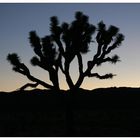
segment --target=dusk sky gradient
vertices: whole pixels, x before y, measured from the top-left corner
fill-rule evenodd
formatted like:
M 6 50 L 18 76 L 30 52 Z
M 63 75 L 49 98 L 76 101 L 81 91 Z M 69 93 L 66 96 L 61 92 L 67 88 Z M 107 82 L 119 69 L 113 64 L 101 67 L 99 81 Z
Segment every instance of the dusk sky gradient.
M 69 4 L 55 3 L 51 4 L 47 3 L 39 4 L 2 4 L 1 2 L 0 7 L 0 91 L 11 91 L 15 90 L 30 81 L 24 76 L 18 73 L 13 72 L 10 63 L 6 59 L 8 53 L 16 52 L 20 57 L 22 61 L 27 65 L 31 72 L 34 76 L 45 81 L 49 82 L 48 73 L 40 68 L 31 66 L 30 60 L 34 54 L 29 42 L 29 31 L 36 30 L 37 34 L 41 37 L 43 37 L 50 34 L 49 29 L 49 21 L 51 16 L 58 16 L 60 23 L 64 22 L 71 22 L 74 18 L 74 13 L 77 11 L 81 11 L 85 14 L 89 16 L 89 22 L 95 25 L 102 20 L 107 26 L 114 25 L 120 28 L 120 32 L 125 35 L 125 39 L 120 47 L 113 51 L 110 55 L 117 54 L 120 56 L 121 61 L 114 65 L 107 63 L 95 69 L 95 71 L 101 74 L 111 73 L 118 74 L 111 80 L 101 80 L 94 78 L 86 78 L 83 83 L 81 87 L 87 89 L 93 89 L 103 87 L 120 87 L 124 86 L 128 87 L 140 87 L 140 4 L 107 4 L 109 3 L 102 4 L 88 3 L 78 4 L 74 3 Z M 90 49 L 91 51 L 87 54 L 83 56 L 84 62 L 86 67 L 86 62 L 89 58 L 91 60 L 94 53 L 95 53 L 97 46 L 95 43 L 92 43 Z M 76 68 L 78 68 L 76 60 L 71 64 L 71 74 L 75 82 L 78 76 Z M 68 89 L 65 79 L 60 72 L 60 84 L 62 89 Z M 95 37 L 93 35 L 93 40 Z

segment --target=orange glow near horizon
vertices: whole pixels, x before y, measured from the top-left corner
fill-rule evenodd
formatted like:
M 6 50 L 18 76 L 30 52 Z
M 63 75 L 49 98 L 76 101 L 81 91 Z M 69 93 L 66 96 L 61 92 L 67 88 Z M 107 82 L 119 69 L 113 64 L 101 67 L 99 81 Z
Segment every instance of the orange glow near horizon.
M 85 79 L 82 85 L 81 84 L 81 88 L 92 90 L 93 89 L 100 88 L 117 87 L 140 87 L 140 83 L 137 82 L 137 79 L 133 79 L 132 81 L 126 80 L 127 78 L 126 76 L 123 81 L 119 81 L 119 76 L 117 77 L 118 76 L 114 77 L 114 79 L 102 80 L 101 80 L 94 78 L 89 78 L 91 79 L 85 78 Z M 28 83 L 33 83 L 31 82 L 25 78 L 24 78 L 20 76 L 19 75 L 18 80 L 14 79 L 10 79 L 9 81 L 5 80 L 1 84 L 0 92 L 1 91 L 6 91 L 8 92 L 13 91 L 19 88 L 25 84 Z M 66 84 L 65 79 L 61 79 L 63 80 L 60 80 L 60 88 L 66 90 L 68 89 L 67 82 Z M 45 89 L 44 87 L 40 86 L 39 86 L 36 88 Z M 29 88 L 27 89 L 31 89 L 33 88 Z M 15 82 L 16 81 L 18 82 Z

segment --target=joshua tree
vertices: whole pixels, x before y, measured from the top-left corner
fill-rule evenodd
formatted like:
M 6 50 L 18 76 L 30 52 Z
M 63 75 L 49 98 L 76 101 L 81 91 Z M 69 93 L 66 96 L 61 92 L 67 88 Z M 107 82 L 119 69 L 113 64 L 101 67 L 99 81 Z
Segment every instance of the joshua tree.
M 111 73 L 103 75 L 99 75 L 98 73 L 93 73 L 91 72 L 93 68 L 102 64 L 106 62 L 110 62 L 114 64 L 119 61 L 119 56 L 115 55 L 111 57 L 108 56 L 114 49 L 121 45 L 121 43 L 124 39 L 124 35 L 119 33 L 119 28 L 112 25 L 107 28 L 103 21 L 98 23 L 97 27 L 89 23 L 88 17 L 81 12 L 75 12 L 75 19 L 71 24 L 65 23 L 60 24 L 56 16 L 50 17 L 50 35 L 43 37 L 45 38 L 40 38 L 35 31 L 31 31 L 29 34 L 30 43 L 36 55 L 31 59 L 31 64 L 34 66 L 38 66 L 49 72 L 49 78 L 53 85 L 51 85 L 32 76 L 29 70 L 25 64 L 21 62 L 17 54 L 16 53 L 8 54 L 7 58 L 13 66 L 13 70 L 22 74 L 26 76 L 30 80 L 35 83 L 31 84 L 27 84 L 20 89 L 23 89 L 29 86 L 35 87 L 39 84 L 47 88 L 52 89 L 59 89 L 59 83 L 58 74 L 60 69 L 65 76 L 67 83 L 70 89 L 79 88 L 83 81 L 85 77 L 95 77 L 101 79 L 113 78 L 111 77 L 115 76 Z M 97 51 L 92 60 L 87 62 L 87 68 L 83 71 L 83 63 L 82 54 L 88 53 L 89 47 L 93 45 L 96 40 L 97 44 Z M 69 72 L 71 62 L 73 61 L 76 56 L 78 62 L 79 68 L 79 76 L 75 84 L 73 82 Z M 95 33 L 95 40 L 91 39 Z

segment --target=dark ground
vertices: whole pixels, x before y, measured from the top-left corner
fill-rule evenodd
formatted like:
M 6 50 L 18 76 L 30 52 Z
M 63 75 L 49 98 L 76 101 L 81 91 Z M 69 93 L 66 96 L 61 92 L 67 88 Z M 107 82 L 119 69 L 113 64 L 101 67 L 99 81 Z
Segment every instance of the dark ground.
M 112 137 L 140 137 L 140 88 L 107 88 L 105 89 L 96 89 L 92 91 L 84 90 L 81 89 L 73 91 L 56 91 L 36 90 L 20 92 L 19 91 L 8 93 L 0 92 L 0 136 L 21 137 L 32 137 L 37 136 L 42 137 L 60 137 L 67 136 L 92 137 L 97 136 Z

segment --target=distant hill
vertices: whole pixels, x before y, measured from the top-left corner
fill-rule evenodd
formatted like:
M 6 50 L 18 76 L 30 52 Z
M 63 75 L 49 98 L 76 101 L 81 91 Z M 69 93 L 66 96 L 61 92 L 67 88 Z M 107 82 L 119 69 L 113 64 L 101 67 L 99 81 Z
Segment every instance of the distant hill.
M 68 91 L 62 90 L 58 91 L 48 90 L 44 90 L 38 89 L 21 91 L 5 92 L 0 92 L 0 103 L 4 102 L 4 100 L 9 98 L 14 99 L 19 99 L 21 104 L 22 100 L 23 100 L 23 104 L 25 99 L 27 103 L 27 100 L 34 101 L 39 100 L 51 102 L 51 98 L 53 100 L 62 100 L 69 97 L 74 100 L 81 101 L 79 100 L 92 101 L 102 101 L 106 100 L 110 101 L 115 100 L 113 101 L 120 100 L 118 101 L 126 100 L 124 101 L 135 100 L 139 100 L 140 98 L 140 88 L 133 88 L 123 87 L 115 88 L 117 87 L 113 87 L 109 88 L 102 88 L 91 90 L 79 89 L 71 91 L 72 90 L 66 90 Z M 10 104 L 10 99 L 9 102 Z M 18 100 L 17 101 L 18 103 Z
M 49 96 L 50 94 L 54 96 L 54 95 L 58 94 L 56 95 L 61 95 L 61 96 L 71 93 L 78 95 L 85 95 L 86 97 L 87 93 L 89 95 L 95 96 L 93 95 L 99 95 L 100 97 L 101 93 L 104 97 L 107 96 L 116 96 L 116 94 L 120 96 L 120 95 L 123 96 L 128 96 L 129 93 L 129 97 L 133 92 L 133 96 L 137 96 L 140 92 L 140 88 L 124 87 L 111 87 L 109 88 L 99 88 L 92 90 L 88 90 L 80 88 L 81 89 L 73 90 L 74 91 L 66 90 L 55 91 L 51 90 L 46 90 L 38 89 L 30 90 L 18 91 L 20 90 L 10 92 L 6 92 L 2 91 L 0 92 L 0 96 L 8 95 L 12 96 L 10 95 L 16 95 L 14 96 L 21 95 L 22 96 L 26 95 L 33 96 L 40 95 L 38 96 L 42 95 Z
M 124 137 L 133 136 L 140 136 L 140 88 L 131 88 L 121 87 L 119 88 L 113 87 L 111 88 L 103 88 L 91 90 L 77 89 L 79 90 L 67 91 L 62 90 L 60 91 L 44 90 L 34 89 L 36 90 L 26 91 L 0 92 L 0 136 L 84 136 L 88 137 L 91 136 L 126 136 Z

